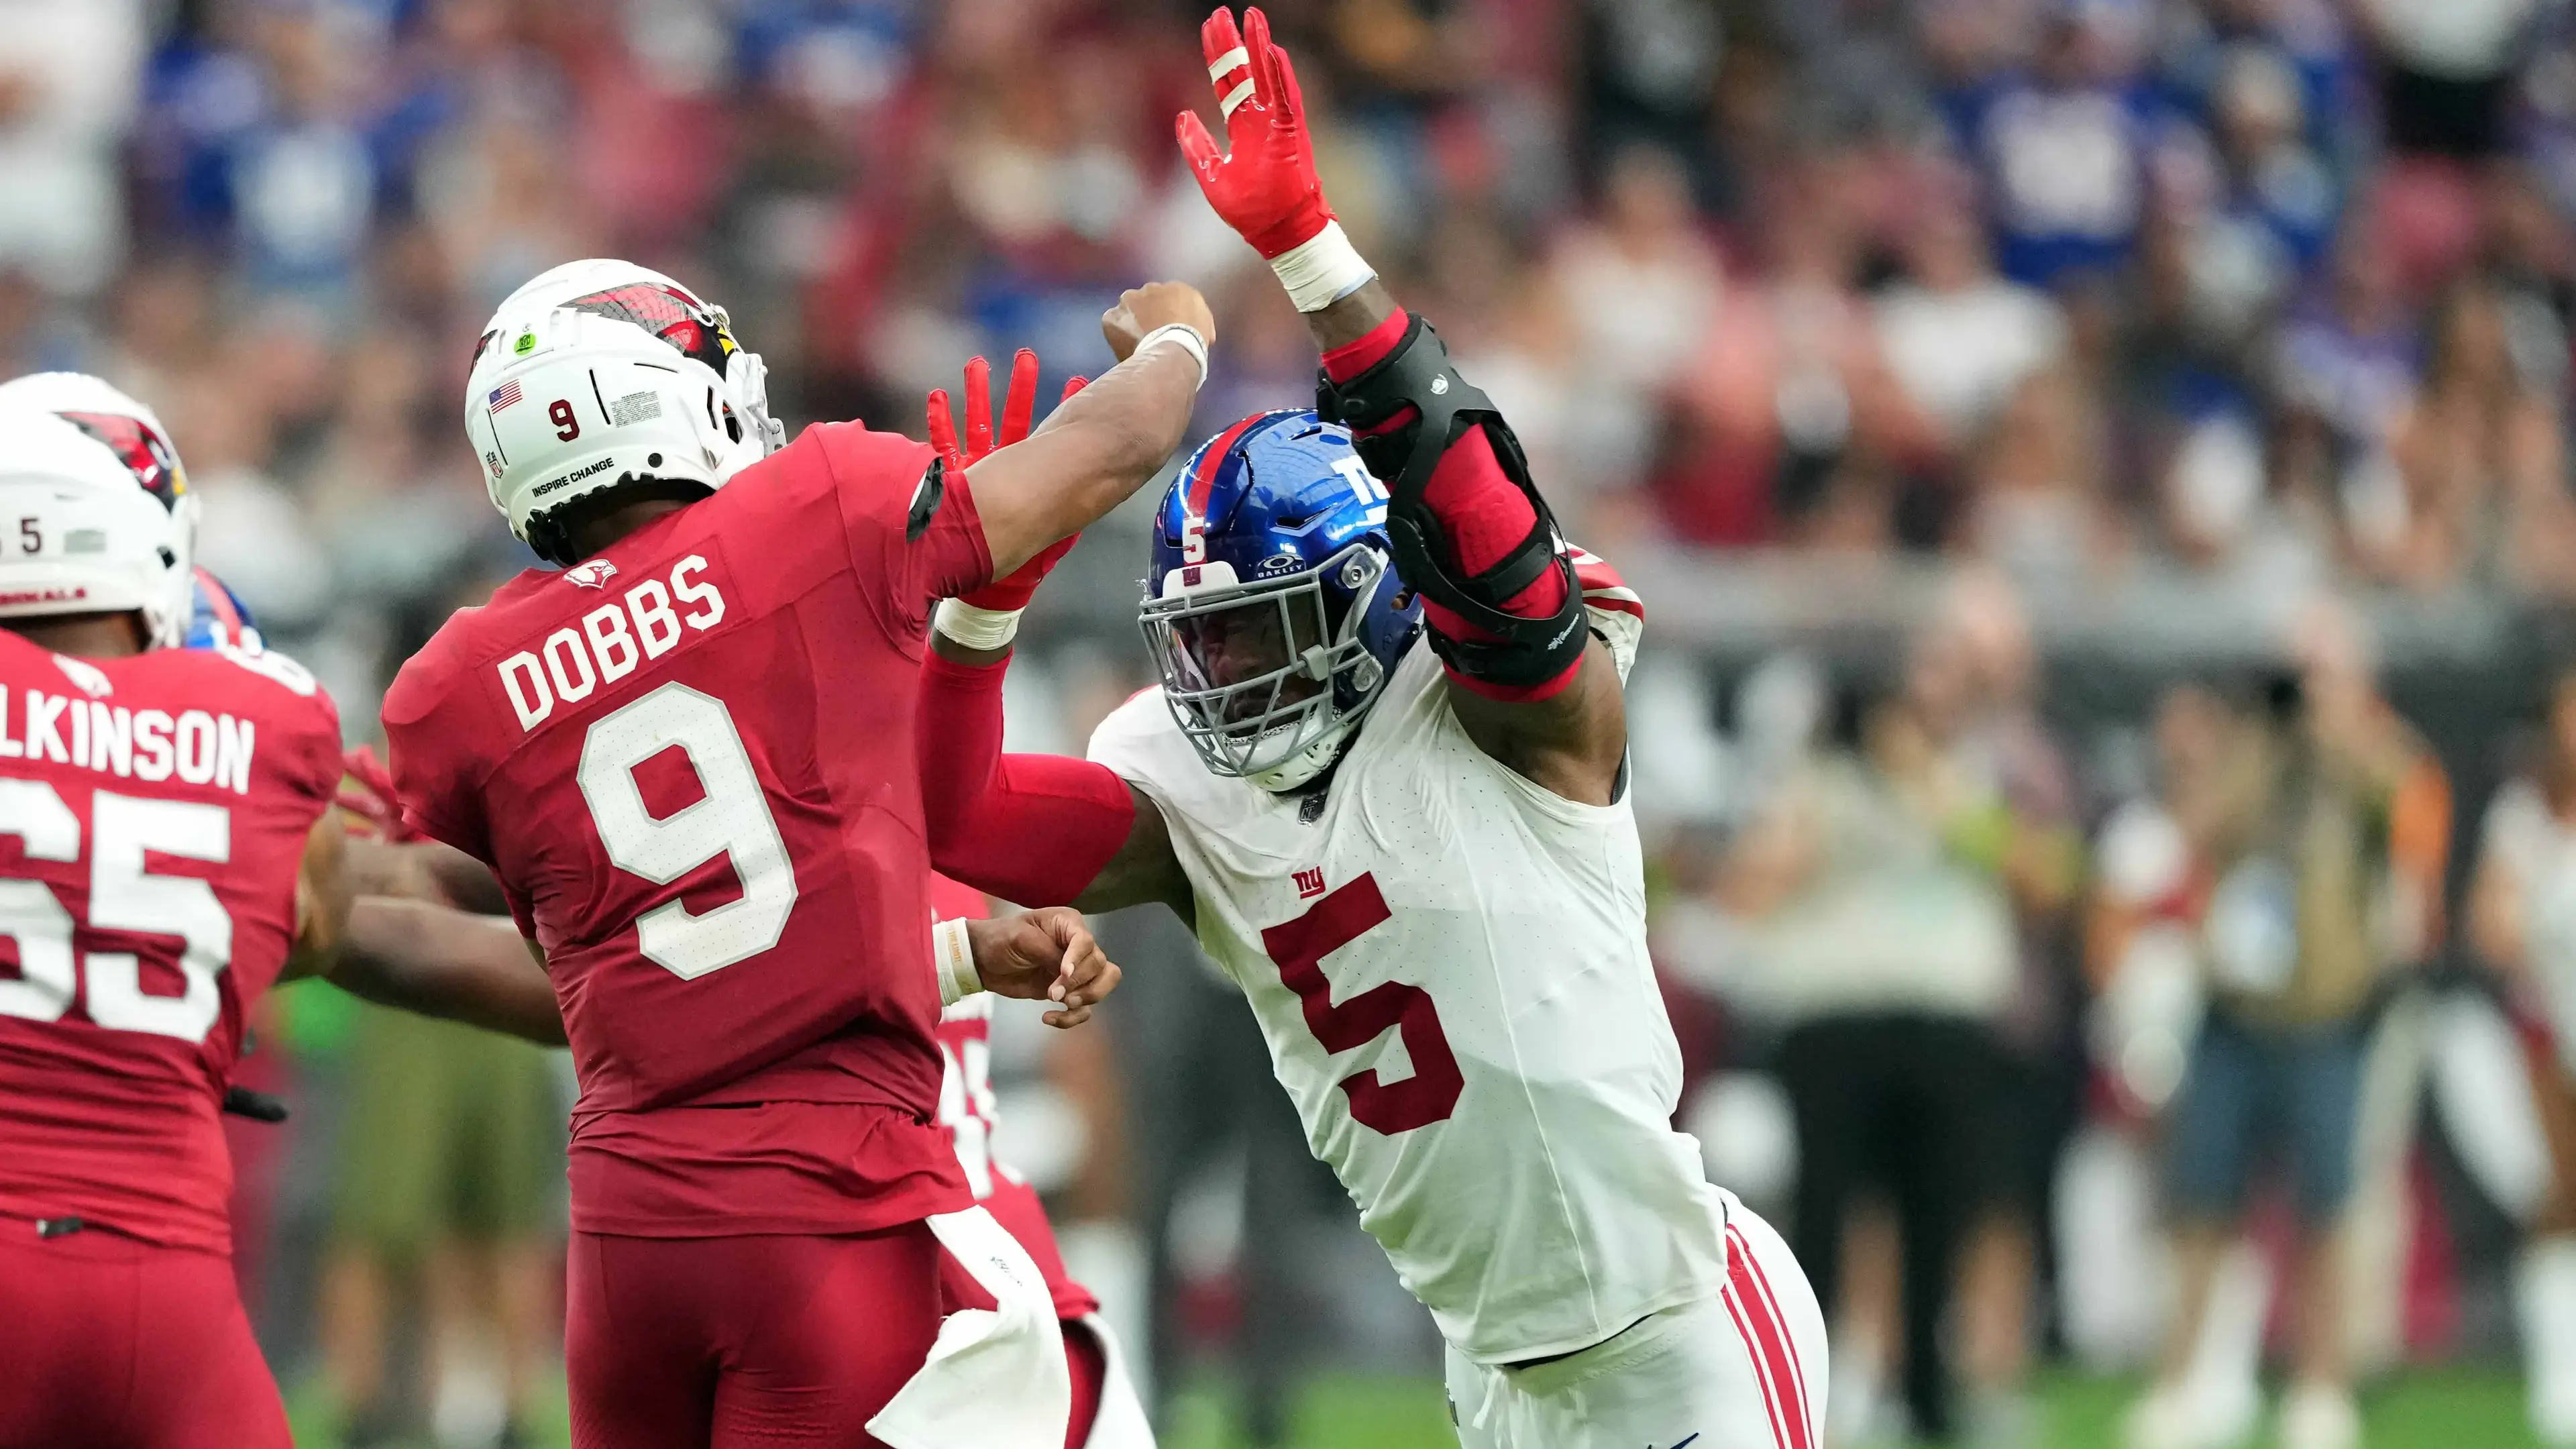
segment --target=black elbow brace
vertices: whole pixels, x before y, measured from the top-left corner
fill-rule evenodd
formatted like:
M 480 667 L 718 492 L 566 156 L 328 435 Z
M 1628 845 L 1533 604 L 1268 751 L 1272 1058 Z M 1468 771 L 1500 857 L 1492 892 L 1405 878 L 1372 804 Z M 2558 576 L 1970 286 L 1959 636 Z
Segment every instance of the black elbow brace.
M 1503 686 L 1534 685 L 1561 675 L 1580 655 L 1589 639 L 1582 591 L 1562 547 L 1551 511 L 1532 483 L 1518 439 L 1488 397 L 1457 374 L 1436 331 L 1415 314 L 1401 342 L 1388 356 L 1345 384 L 1319 374 L 1317 411 L 1324 420 L 1349 426 L 1360 458 L 1389 490 L 1388 531 L 1403 582 L 1494 638 L 1461 641 L 1432 630 L 1432 645 L 1449 667 L 1471 678 Z M 1481 426 L 1505 475 L 1528 499 L 1536 516 L 1531 531 L 1485 571 L 1467 576 L 1453 571 L 1454 550 L 1424 496 L 1440 457 L 1469 431 Z M 1564 578 L 1563 602 L 1551 617 L 1527 617 L 1501 608 L 1552 567 Z M 1382 432 L 1369 432 L 1411 409 L 1415 419 Z

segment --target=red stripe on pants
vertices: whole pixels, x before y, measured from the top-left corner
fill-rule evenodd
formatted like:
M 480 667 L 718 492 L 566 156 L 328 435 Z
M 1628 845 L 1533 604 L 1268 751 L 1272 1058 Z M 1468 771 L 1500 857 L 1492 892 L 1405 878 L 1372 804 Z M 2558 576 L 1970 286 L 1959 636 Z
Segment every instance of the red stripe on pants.
M 1765 1276 L 1740 1231 L 1728 1228 L 1729 1286 L 1726 1296 L 1731 1313 L 1753 1359 L 1771 1417 L 1775 1442 L 1782 1449 L 1818 1449 L 1807 1410 L 1802 1374 L 1794 1346 Z

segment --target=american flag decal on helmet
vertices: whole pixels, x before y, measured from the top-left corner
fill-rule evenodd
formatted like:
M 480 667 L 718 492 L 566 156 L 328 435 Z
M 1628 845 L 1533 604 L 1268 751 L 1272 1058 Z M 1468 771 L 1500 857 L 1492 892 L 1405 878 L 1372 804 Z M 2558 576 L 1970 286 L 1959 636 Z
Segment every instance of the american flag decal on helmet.
M 520 382 L 515 378 L 490 391 L 487 401 L 487 412 L 494 414 L 521 401 L 522 394 Z

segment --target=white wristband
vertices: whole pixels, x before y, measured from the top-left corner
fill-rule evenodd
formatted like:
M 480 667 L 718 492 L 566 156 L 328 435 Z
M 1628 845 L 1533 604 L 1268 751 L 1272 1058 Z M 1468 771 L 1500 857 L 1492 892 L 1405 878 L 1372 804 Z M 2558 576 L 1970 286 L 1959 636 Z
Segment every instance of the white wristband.
M 965 647 L 980 650 L 996 650 L 1009 645 L 1015 638 L 1022 610 L 990 610 L 971 605 L 958 598 L 948 598 L 941 601 L 935 617 L 935 626 L 939 633 Z
M 1271 260 L 1270 264 L 1300 313 L 1318 312 L 1360 288 L 1377 275 L 1371 266 L 1357 253 L 1337 221 L 1329 221 L 1322 232 Z
M 936 922 L 933 929 L 933 962 L 943 1010 L 965 996 L 984 990 L 974 962 L 968 923 L 963 918 Z
M 1139 356 L 1160 343 L 1169 343 L 1181 347 L 1198 364 L 1199 386 L 1203 387 L 1209 372 L 1209 352 L 1206 339 L 1194 328 L 1182 323 L 1169 323 L 1152 330 L 1140 339 L 1131 356 Z

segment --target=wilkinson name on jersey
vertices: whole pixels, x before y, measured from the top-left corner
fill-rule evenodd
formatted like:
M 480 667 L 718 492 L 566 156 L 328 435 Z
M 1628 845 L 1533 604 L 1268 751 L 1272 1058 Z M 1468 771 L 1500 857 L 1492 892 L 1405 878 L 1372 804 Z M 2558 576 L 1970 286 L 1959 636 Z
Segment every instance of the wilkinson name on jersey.
M 148 782 L 172 780 L 248 793 L 255 737 L 254 723 L 229 714 L 190 709 L 175 713 L 153 708 L 133 710 L 103 701 L 0 686 L 0 758 L 62 763 Z

